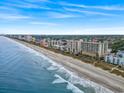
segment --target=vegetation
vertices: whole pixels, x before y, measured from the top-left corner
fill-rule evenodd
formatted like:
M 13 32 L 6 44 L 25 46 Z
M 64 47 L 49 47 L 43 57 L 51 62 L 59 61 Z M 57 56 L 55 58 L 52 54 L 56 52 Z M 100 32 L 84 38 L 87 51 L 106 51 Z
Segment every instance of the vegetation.
M 84 39 L 85 40 L 86 38 L 87 41 L 92 39 L 95 38 L 96 38 L 100 41 L 113 40 L 113 39 L 116 40 L 120 39 L 124 37 L 123 35 L 33 35 L 33 37 L 35 37 L 37 39 L 49 38 L 50 39 Z
M 120 40 L 116 41 L 116 42 L 112 44 L 112 53 L 115 53 L 119 50 L 124 50 L 124 40 Z
M 99 67 L 105 70 L 111 71 L 110 70 L 114 67 L 116 67 L 114 65 L 106 63 L 107 62 L 98 62 L 94 65 L 97 67 Z
M 116 69 L 115 69 L 110 73 L 113 73 L 117 75 L 119 75 L 123 77 L 124 77 L 124 72 L 120 71 Z

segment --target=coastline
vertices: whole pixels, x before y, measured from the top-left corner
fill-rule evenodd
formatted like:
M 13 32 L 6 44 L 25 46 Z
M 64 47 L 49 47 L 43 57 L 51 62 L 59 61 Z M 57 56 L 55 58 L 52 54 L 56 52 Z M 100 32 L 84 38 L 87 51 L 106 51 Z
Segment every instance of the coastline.
M 74 72 L 80 77 L 82 77 L 97 83 L 98 84 L 99 84 L 106 88 L 111 90 L 115 93 L 124 93 L 124 78 L 120 77 L 110 73 L 99 68 L 97 68 L 89 64 L 87 64 L 77 59 L 75 59 L 71 57 L 66 56 L 61 54 L 56 53 L 52 51 L 39 47 L 35 45 L 30 44 L 23 41 L 18 40 L 14 40 L 24 45 L 37 51 L 38 52 L 43 54 L 54 61 L 62 65 L 66 68 Z

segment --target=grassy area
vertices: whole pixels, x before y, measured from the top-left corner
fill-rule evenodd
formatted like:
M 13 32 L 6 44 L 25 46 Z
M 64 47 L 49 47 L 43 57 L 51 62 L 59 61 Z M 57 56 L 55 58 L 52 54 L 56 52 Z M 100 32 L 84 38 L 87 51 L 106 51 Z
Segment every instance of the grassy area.
M 120 70 L 123 70 L 124 72 L 124 67 L 122 67 L 118 66 L 119 71 Z
M 124 77 L 124 72 L 120 72 L 119 70 L 114 69 L 111 73 Z
M 98 67 L 102 68 L 102 69 L 110 71 L 113 67 L 116 67 L 114 65 L 106 63 L 107 62 L 99 62 L 95 63 L 95 66 Z

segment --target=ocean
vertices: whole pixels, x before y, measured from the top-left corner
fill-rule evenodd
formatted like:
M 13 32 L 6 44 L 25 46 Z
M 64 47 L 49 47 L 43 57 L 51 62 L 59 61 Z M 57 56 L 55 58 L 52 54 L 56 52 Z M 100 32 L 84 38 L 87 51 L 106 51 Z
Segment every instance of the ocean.
M 19 43 L 5 37 L 2 37 L 1 35 L 0 40 L 0 93 L 113 93 L 113 92 L 89 80 L 82 78 L 79 77 L 74 73 L 66 69 L 62 66 L 58 64 L 42 54 L 39 53 Z

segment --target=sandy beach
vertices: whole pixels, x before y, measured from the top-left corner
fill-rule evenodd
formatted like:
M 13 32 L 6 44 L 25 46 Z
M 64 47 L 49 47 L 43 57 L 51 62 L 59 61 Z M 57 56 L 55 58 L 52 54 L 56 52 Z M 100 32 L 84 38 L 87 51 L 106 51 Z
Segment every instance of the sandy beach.
M 80 77 L 82 77 L 92 81 L 103 86 L 104 87 L 111 90 L 112 91 L 114 92 L 112 93 L 124 93 L 124 78 L 120 77 L 122 76 L 117 76 L 101 69 L 99 68 L 94 67 L 93 65 L 87 64 L 79 60 L 75 59 L 71 57 L 66 56 L 61 54 L 56 53 L 43 48 L 39 47 L 35 45 L 30 44 L 22 41 L 16 40 L 16 41 L 20 43 L 37 51 L 38 52 L 43 54 L 51 59 L 56 62 L 62 65 L 66 68 L 74 72 Z

